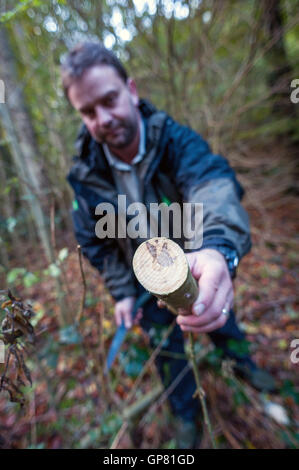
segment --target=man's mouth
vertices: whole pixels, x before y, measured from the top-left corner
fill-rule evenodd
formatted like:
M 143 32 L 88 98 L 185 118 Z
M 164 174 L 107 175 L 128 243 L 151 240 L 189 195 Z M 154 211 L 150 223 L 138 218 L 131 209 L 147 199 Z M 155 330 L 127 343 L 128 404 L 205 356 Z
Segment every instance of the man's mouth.
M 117 127 L 113 129 L 109 131 L 108 130 L 108 135 L 113 135 L 117 134 L 120 128 L 121 127 Z
M 122 128 L 121 126 L 117 126 L 117 127 L 112 129 L 106 133 L 106 136 L 110 137 L 114 137 L 118 135 L 121 132 Z
M 111 139 L 112 138 L 117 137 L 117 136 L 122 129 L 122 126 L 117 126 L 113 128 L 102 133 L 98 133 L 96 136 L 98 141 L 103 142 L 104 142 Z

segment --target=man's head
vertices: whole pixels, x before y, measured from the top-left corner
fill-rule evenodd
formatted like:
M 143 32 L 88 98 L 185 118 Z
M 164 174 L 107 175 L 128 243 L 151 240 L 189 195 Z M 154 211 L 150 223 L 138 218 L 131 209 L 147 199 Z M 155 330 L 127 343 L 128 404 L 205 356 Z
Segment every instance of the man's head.
M 139 129 L 138 94 L 134 80 L 128 77 L 124 67 L 114 54 L 99 43 L 84 43 L 75 47 L 68 55 L 62 67 L 62 80 L 65 93 L 73 107 L 79 111 L 83 120 L 94 139 L 99 142 L 105 143 L 113 149 L 124 149 L 130 146 L 138 139 Z

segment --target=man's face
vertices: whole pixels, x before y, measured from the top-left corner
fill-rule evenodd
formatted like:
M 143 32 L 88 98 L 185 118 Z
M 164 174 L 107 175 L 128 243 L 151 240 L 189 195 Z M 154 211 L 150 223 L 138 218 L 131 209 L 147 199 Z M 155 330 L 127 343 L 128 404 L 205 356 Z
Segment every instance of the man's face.
M 113 67 L 104 65 L 96 65 L 85 71 L 82 77 L 74 82 L 69 88 L 68 94 L 70 102 L 79 112 L 90 133 L 95 140 L 100 143 L 106 143 L 109 147 L 119 149 L 124 148 L 131 144 L 135 137 L 138 131 L 139 113 L 137 108 L 138 104 L 138 96 L 135 83 L 132 79 L 128 79 L 127 83 L 124 82 Z

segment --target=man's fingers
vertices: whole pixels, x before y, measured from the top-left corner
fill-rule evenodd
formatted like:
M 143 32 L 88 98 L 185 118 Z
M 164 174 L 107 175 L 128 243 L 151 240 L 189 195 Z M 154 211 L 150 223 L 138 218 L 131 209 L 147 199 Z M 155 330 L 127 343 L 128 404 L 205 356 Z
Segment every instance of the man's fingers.
M 200 278 L 198 282 L 199 288 L 199 295 L 192 308 L 193 314 L 198 315 L 202 315 L 204 311 L 208 309 L 212 303 L 216 295 L 221 283 L 222 272 L 215 270 L 212 272 L 204 272 Z
M 207 333 L 218 329 L 224 326 L 228 319 L 228 315 L 221 314 L 216 320 L 209 323 L 201 327 L 193 326 L 182 325 L 181 328 L 184 331 L 189 331 L 197 333 Z
M 128 329 L 132 327 L 132 318 L 131 311 L 129 310 L 124 310 L 122 315 L 124 320 L 125 327 Z
M 178 317 L 178 322 L 180 326 L 183 331 L 189 331 L 197 333 L 208 333 L 212 331 L 216 330 L 224 326 L 228 319 L 230 310 L 233 303 L 233 291 L 231 290 L 228 294 L 227 298 L 221 310 L 218 309 L 214 315 L 203 314 L 202 317 L 197 317 L 193 315 L 188 317 L 188 319 L 182 317 Z
M 132 325 L 132 316 L 131 314 L 135 300 L 136 300 L 134 296 L 129 296 L 117 302 L 115 305 L 114 313 L 117 326 L 121 326 L 123 321 L 126 327 L 126 328 L 130 328 Z
M 120 326 L 122 322 L 122 318 L 121 311 L 119 309 L 115 309 L 115 314 L 114 312 L 116 324 L 118 326 Z
M 234 300 L 234 293 L 232 288 L 229 292 L 229 294 L 227 296 L 226 301 L 223 308 L 228 312 L 233 308 Z
M 141 319 L 143 315 L 143 309 L 141 308 L 139 308 L 136 315 L 134 320 L 134 324 L 138 324 Z
M 222 313 L 222 309 L 226 308 L 229 313 L 229 311 L 233 301 L 233 290 L 230 284 L 225 283 L 217 292 L 213 301 L 209 308 L 204 311 L 204 313 L 199 316 L 193 314 L 188 316 L 180 315 L 177 318 L 177 322 L 182 328 L 183 326 L 201 328 L 210 324 L 216 321 L 220 317 Z

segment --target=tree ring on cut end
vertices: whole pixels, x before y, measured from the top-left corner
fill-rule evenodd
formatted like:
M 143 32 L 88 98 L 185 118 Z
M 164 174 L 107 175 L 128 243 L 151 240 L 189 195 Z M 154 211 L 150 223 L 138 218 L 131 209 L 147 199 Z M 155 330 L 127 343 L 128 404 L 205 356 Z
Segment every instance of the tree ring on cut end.
M 155 237 L 142 243 L 136 250 L 133 260 L 133 269 L 138 280 L 143 287 L 150 292 L 158 296 L 168 295 L 178 290 L 183 285 L 187 278 L 189 269 L 186 257 L 182 249 L 173 241 L 164 237 Z

